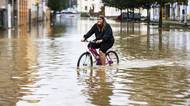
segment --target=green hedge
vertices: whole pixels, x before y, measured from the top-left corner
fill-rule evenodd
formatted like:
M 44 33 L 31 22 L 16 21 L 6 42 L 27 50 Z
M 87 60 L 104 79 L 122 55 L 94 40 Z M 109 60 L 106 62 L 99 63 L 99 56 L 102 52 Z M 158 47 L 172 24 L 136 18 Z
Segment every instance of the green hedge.
M 87 13 L 81 13 L 81 17 L 89 17 L 91 16 Z

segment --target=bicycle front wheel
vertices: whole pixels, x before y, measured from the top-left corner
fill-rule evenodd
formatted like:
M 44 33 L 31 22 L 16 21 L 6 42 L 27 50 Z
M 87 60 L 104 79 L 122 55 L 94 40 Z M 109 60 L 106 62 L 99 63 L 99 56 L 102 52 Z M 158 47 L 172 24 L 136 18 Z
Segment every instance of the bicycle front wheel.
M 86 52 L 82 54 L 79 58 L 77 64 L 77 68 L 81 68 L 92 67 L 93 65 L 92 55 L 88 52 Z
M 107 65 L 108 64 L 110 65 L 119 64 L 119 58 L 116 52 L 114 51 L 108 51 L 106 54 Z

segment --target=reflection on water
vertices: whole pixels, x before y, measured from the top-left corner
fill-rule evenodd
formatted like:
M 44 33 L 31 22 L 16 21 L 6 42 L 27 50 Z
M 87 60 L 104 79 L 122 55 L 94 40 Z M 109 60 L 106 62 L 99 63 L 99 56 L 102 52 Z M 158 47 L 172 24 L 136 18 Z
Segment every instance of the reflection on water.
M 155 66 L 148 68 L 139 68 L 125 69 L 127 70 L 121 69 L 112 69 L 106 68 L 106 70 L 101 69 L 92 69 L 80 70 L 78 73 L 78 77 L 79 83 L 83 85 L 84 87 L 82 91 L 83 93 L 93 105 L 101 105 L 106 106 L 111 105 L 115 106 L 116 105 L 141 105 L 160 106 L 165 105 L 163 106 L 174 105 L 185 105 L 189 104 L 189 97 L 190 89 L 189 91 L 190 83 L 190 79 L 189 72 L 186 68 L 178 66 Z
M 131 27 L 134 27 L 134 24 L 127 29 L 122 31 L 122 33 L 116 33 L 116 36 L 118 39 L 116 43 L 117 47 L 124 57 L 128 57 L 127 59 L 135 58 L 138 59 L 156 59 L 163 60 L 168 59 L 172 59 L 172 61 L 176 58 L 179 60 L 183 61 L 185 59 L 189 59 L 189 55 L 188 55 L 190 51 L 190 44 L 188 43 L 190 39 L 189 32 L 179 32 L 178 30 L 172 29 L 168 32 L 169 31 L 158 31 L 158 29 L 156 28 L 153 27 L 155 26 L 147 27 L 146 25 L 140 24 L 140 26 L 141 26 L 139 30 L 138 27 L 136 31 L 134 31 L 136 28 L 133 28 L 133 30 L 130 30 Z M 142 30 L 143 28 L 144 28 L 143 32 Z M 139 23 L 134 23 L 137 24 Z
M 86 88 L 81 91 L 83 92 L 82 94 L 86 96 L 91 103 L 91 104 L 103 106 L 109 106 L 110 104 L 110 96 L 114 95 L 113 94 L 113 86 L 112 79 L 111 77 L 113 76 L 108 76 L 107 72 L 106 72 L 105 68 L 100 68 L 96 69 L 82 70 L 80 70 L 78 72 L 78 77 L 79 83 L 80 83 Z
M 173 66 L 171 67 L 159 66 L 155 66 L 155 67 L 135 69 L 125 70 L 120 70 L 120 71 L 115 77 L 118 82 L 116 82 L 117 86 L 116 85 L 115 91 L 122 95 L 120 98 L 124 97 L 128 97 L 129 101 L 129 104 L 134 104 L 132 105 L 139 104 L 148 104 L 152 106 L 153 105 L 165 105 L 163 106 L 170 105 L 181 105 L 188 104 L 189 84 L 189 74 L 188 70 L 183 68 L 184 67 L 177 67 Z M 117 98 L 117 94 L 116 96 L 112 96 L 114 97 Z M 119 103 L 115 102 L 118 104 L 121 104 Z
M 82 90 L 81 89 L 82 95 L 84 95 L 88 98 L 88 102 L 89 102 L 94 105 L 107 106 L 111 105 L 111 96 L 115 93 L 113 92 L 114 84 L 114 74 L 116 74 L 117 70 L 118 69 L 108 70 L 104 69 L 106 68 L 96 68 L 92 69 L 85 69 L 77 70 L 78 79 L 78 83 L 84 86 Z
M 71 18 L 59 17 L 54 27 L 50 27 L 50 22 L 40 23 L 36 26 L 32 26 L 30 31 L 28 26 L 23 26 L 15 30 L 1 31 L 0 40 L 0 94 L 0 105 L 5 106 L 63 106 L 78 105 L 87 106 L 96 105 L 100 106 L 119 105 L 126 106 L 130 105 L 134 106 L 139 105 L 162 106 L 175 105 L 182 106 L 190 104 L 190 75 L 189 71 L 190 59 L 190 38 L 188 29 L 185 31 L 181 29 L 164 29 L 160 32 L 156 26 L 148 26 L 143 23 L 123 23 L 121 24 L 112 20 L 106 20 L 111 24 L 116 39 L 116 43 L 112 49 L 116 50 L 119 55 L 121 63 L 117 66 L 113 66 L 101 67 L 95 66 L 91 69 L 76 70 L 76 62 L 81 53 L 85 52 L 87 49 L 87 43 L 81 43 L 80 40 L 85 33 L 89 30 L 96 20 L 92 20 L 80 18 Z
M 18 33 L 18 37 L 19 39 L 14 38 L 14 35 L 12 39 L 8 38 L 5 38 L 0 41 L 1 45 L 0 52 L 1 52 L 0 61 L 0 71 L 1 75 L 0 79 L 1 83 L 0 88 L 0 93 L 1 97 L 0 100 L 0 104 L 4 106 L 14 106 L 22 97 L 23 96 L 27 95 L 31 95 L 33 89 L 34 83 L 37 81 L 35 73 L 34 75 L 33 72 L 37 71 L 31 67 L 35 65 L 36 65 L 37 60 L 36 59 L 36 48 L 32 40 L 28 35 L 26 30 L 24 26 L 20 28 L 18 32 L 8 32 L 11 33 Z

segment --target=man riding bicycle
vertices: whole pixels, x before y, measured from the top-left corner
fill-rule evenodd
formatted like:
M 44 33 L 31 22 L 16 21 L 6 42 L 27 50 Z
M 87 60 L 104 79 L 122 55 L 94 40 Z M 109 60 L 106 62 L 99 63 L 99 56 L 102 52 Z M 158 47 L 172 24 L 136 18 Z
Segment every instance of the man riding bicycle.
M 105 63 L 106 60 L 105 55 L 108 49 L 109 49 L 113 46 L 114 42 L 114 39 L 111 26 L 107 23 L 104 17 L 105 16 L 100 15 L 97 19 L 97 23 L 95 23 L 89 31 L 84 35 L 82 40 L 81 41 L 83 42 L 93 35 L 94 33 L 96 38 L 95 41 L 97 43 L 90 43 L 89 42 L 88 47 L 90 47 L 98 49 L 99 47 L 99 52 L 101 65 L 105 65 L 106 61 Z

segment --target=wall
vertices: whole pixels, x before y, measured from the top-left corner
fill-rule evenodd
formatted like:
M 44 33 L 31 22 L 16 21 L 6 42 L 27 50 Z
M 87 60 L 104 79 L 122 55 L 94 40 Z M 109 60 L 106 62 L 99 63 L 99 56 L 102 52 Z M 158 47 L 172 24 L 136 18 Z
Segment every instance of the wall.
M 101 6 L 103 6 L 102 2 L 100 1 L 102 0 L 79 0 L 77 1 L 78 3 L 78 10 L 79 12 L 83 12 L 88 13 L 91 7 L 92 8 L 94 5 L 94 12 L 97 13 L 101 10 Z
M 1 0 L 0 3 L 0 28 L 7 28 L 7 5 L 5 4 L 7 4 L 6 1 L 7 0 Z
M 28 5 L 27 4 L 28 0 L 19 0 L 18 5 L 18 25 L 21 25 L 29 23 L 28 22 Z
M 1 0 L 0 3 L 0 9 L 6 8 L 6 0 Z

